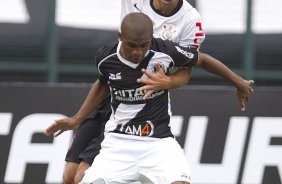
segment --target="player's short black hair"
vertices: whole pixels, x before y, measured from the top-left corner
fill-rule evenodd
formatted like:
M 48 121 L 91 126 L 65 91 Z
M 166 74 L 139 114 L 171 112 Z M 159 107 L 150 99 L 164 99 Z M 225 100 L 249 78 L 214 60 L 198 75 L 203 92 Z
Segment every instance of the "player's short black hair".
M 122 21 L 121 26 L 121 33 L 126 35 L 127 33 L 131 34 L 133 33 L 138 35 L 145 34 L 149 34 L 153 35 L 153 25 L 151 19 L 146 15 L 144 13 L 134 12 L 135 13 L 130 13 L 126 15 Z

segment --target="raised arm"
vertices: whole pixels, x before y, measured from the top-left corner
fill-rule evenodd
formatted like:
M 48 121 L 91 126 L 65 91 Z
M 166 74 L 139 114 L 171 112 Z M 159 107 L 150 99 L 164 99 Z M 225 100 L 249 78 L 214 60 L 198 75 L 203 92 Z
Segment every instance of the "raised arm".
M 232 71 L 226 66 L 218 60 L 208 55 L 209 54 L 199 53 L 199 59 L 196 65 L 209 72 L 219 76 L 225 79 L 233 84 L 236 88 L 236 93 L 240 106 L 240 111 L 245 111 L 246 107 L 246 103 L 253 90 L 251 86 L 255 82 L 252 80 L 246 80 L 236 74 Z M 189 80 L 191 76 L 191 69 L 181 69 L 177 72 L 167 77 L 162 70 L 158 69 L 156 73 L 149 73 L 144 70 L 143 72 L 147 75 L 148 79 L 138 79 L 138 82 L 146 84 L 139 90 L 149 90 L 145 96 L 146 97 L 153 93 L 154 90 L 167 89 L 172 89 L 180 87 L 186 84 Z
M 240 106 L 241 111 L 245 111 L 246 105 L 246 103 L 253 90 L 251 86 L 254 82 L 253 80 L 246 80 L 236 74 L 232 71 L 226 66 L 223 63 L 209 55 L 204 53 L 199 53 L 199 59 L 196 65 L 196 66 L 200 67 L 209 72 L 219 76 L 225 79 L 233 84 L 237 89 L 236 93 Z
M 89 115 L 98 105 L 102 102 L 109 92 L 109 88 L 108 85 L 102 85 L 98 79 L 92 86 L 85 100 L 77 113 L 72 117 L 65 118 L 58 120 L 57 120 L 52 124 L 45 130 L 45 135 L 48 136 L 53 135 L 57 136 L 64 132 L 64 131 L 69 130 L 76 129 Z

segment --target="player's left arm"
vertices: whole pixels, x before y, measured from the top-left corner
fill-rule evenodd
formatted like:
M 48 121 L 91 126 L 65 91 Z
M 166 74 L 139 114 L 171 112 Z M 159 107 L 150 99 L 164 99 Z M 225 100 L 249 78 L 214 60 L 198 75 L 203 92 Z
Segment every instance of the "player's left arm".
M 194 66 L 198 60 L 198 50 L 194 47 L 182 47 L 174 43 L 169 41 L 165 41 L 158 39 L 156 43 L 162 52 L 170 56 L 172 60 L 170 67 L 180 67 L 176 72 L 170 75 L 166 75 L 164 71 L 160 68 L 160 63 L 156 64 L 155 69 L 156 67 L 156 73 L 151 73 L 143 68 L 142 72 L 148 77 L 146 79 L 142 78 L 137 80 L 137 82 L 145 84 L 143 87 L 139 88 L 139 90 L 148 90 L 144 97 L 144 100 L 155 91 L 163 89 L 173 89 L 181 87 L 188 83 L 191 76 L 192 70 L 192 66 Z
M 166 90 L 180 88 L 188 83 L 191 77 L 192 72 L 192 68 L 191 67 L 178 69 L 175 73 L 168 75 L 167 76 L 161 67 L 159 62 L 155 65 L 156 71 L 155 73 L 151 73 L 143 68 L 142 71 L 147 77 L 148 78 L 143 78 L 137 79 L 137 82 L 145 84 L 145 85 L 138 89 L 141 90 L 147 90 L 147 91 L 143 98 L 145 99 L 151 95 L 154 91 L 157 91 L 163 89 L 168 89 Z
M 236 88 L 236 93 L 240 106 L 241 111 L 245 111 L 246 102 L 248 98 L 253 91 L 252 87 L 250 86 L 255 82 L 251 80 L 245 80 L 233 72 L 221 62 L 218 60 L 207 54 L 201 53 L 199 51 L 199 59 L 196 65 L 207 71 L 223 78 L 227 80 L 233 84 Z M 204 40 L 205 38 L 205 34 L 203 30 L 203 25 L 202 23 L 200 14 L 198 12 L 194 12 L 194 18 L 189 21 L 186 22 L 186 26 L 184 27 L 187 28 L 183 30 L 184 35 L 180 41 L 181 45 L 183 46 L 187 46 L 186 44 L 195 46 L 195 47 L 199 48 L 201 44 Z
M 203 53 L 199 53 L 199 59 L 197 63 L 196 62 L 196 66 L 200 67 L 209 72 L 219 76 L 225 79 L 230 82 L 235 86 L 237 90 L 236 92 L 240 105 L 241 111 L 245 111 L 246 102 L 253 91 L 252 87 L 250 86 L 255 82 L 252 80 L 246 80 L 236 74 L 221 62 L 218 60 L 207 54 Z
M 166 89 L 175 89 L 183 86 L 187 84 L 189 81 L 191 77 L 192 71 L 192 67 L 187 67 L 189 68 L 180 68 L 174 73 L 168 76 L 165 75 L 164 72 L 158 71 L 158 69 L 156 73 L 149 73 L 144 70 L 143 72 L 146 76 L 147 74 L 148 79 L 140 79 L 137 81 L 146 85 L 141 88 L 139 89 L 149 90 L 145 96 L 149 93 L 151 93 L 150 94 L 154 92 L 154 90 Z M 183 18 L 187 21 L 183 22 L 185 25 L 181 31 L 182 33 L 178 44 L 179 44 L 184 47 L 194 46 L 194 47 L 198 49 L 200 45 L 203 41 L 205 39 L 205 35 L 202 28 L 201 17 L 199 13 L 195 10 L 191 10 L 194 12 L 191 14 L 187 15 L 187 18 Z

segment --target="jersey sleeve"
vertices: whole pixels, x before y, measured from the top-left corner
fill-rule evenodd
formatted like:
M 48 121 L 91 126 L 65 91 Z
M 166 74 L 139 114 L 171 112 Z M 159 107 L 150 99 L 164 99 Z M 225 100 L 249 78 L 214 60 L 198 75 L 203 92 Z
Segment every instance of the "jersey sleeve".
M 158 51 L 162 52 L 168 55 L 169 55 L 172 60 L 172 66 L 170 67 L 191 67 L 195 65 L 197 63 L 198 59 L 198 52 L 197 48 L 193 46 L 185 47 L 180 46 L 180 45 L 173 42 L 167 40 L 157 39 L 153 39 L 153 47 L 156 47 Z
M 108 80 L 108 79 L 104 73 L 103 75 L 103 64 L 102 64 L 105 57 L 104 55 L 106 49 L 107 48 L 103 47 L 99 49 L 96 54 L 95 61 L 96 66 L 98 70 L 99 74 L 98 80 L 103 84 L 107 84 Z
M 193 9 L 191 13 L 188 15 L 190 16 L 189 18 L 187 14 L 184 18 L 185 24 L 182 31 L 182 35 L 180 41 L 179 39 L 179 44 L 182 46 L 187 47 L 192 45 L 198 49 L 205 38 L 205 34 L 203 28 L 203 26 L 200 14 L 198 13 L 196 9 Z

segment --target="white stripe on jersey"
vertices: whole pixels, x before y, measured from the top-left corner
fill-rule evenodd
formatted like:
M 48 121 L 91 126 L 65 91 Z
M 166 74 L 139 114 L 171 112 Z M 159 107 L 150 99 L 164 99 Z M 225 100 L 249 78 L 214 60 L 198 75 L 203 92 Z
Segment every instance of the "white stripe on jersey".
M 112 113 L 110 118 L 107 122 L 105 126 L 105 131 L 107 132 L 114 131 L 119 124 L 121 124 L 123 126 L 121 127 L 122 129 L 124 124 L 128 122 L 132 119 L 143 109 L 146 104 L 125 104 L 121 103 L 118 107 L 115 112 L 112 109 Z

